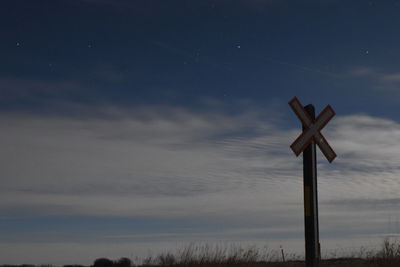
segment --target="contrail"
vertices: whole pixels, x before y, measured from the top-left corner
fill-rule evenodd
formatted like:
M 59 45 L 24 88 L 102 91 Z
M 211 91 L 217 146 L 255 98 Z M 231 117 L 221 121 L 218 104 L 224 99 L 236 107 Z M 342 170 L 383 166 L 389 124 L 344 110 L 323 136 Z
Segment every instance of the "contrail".
M 319 69 L 315 68 L 311 68 L 306 66 L 293 63 L 275 59 L 270 57 L 261 56 L 259 57 L 267 61 L 268 61 L 282 65 L 288 66 L 294 68 L 295 68 L 308 72 L 312 72 L 330 76 L 337 78 L 341 78 L 343 76 L 339 74 L 332 72 Z
M 342 78 L 341 74 L 333 72 L 310 67 L 298 64 L 280 60 L 270 57 L 257 55 L 253 55 L 252 58 L 260 58 L 266 61 L 298 69 L 307 72 L 311 72 L 336 78 Z M 196 60 L 197 56 L 192 53 L 186 51 L 163 42 L 151 42 L 151 44 L 155 45 L 164 49 L 174 54 L 182 56 L 192 60 Z M 211 65 L 214 67 L 227 70 L 233 72 L 239 72 L 239 71 L 220 63 L 216 62 L 215 60 L 211 60 L 209 57 L 202 55 L 200 61 Z M 245 48 L 241 47 L 240 49 L 242 50 Z
M 222 63 L 222 64 L 215 61 L 204 55 L 201 55 L 201 59 L 198 58 L 200 57 L 184 50 L 170 45 L 163 42 L 151 42 L 151 44 L 155 45 L 169 51 L 170 52 L 174 54 L 182 56 L 192 60 L 199 60 L 199 62 L 201 62 L 212 65 L 214 67 L 219 69 L 223 69 L 231 72 L 235 72 L 239 73 L 240 71 L 226 65 Z

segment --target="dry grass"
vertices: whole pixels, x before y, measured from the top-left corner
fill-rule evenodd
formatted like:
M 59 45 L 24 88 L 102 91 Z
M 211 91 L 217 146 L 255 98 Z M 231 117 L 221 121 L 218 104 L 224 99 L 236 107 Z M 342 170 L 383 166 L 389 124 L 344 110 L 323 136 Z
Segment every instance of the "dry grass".
M 108 263 L 97 267 L 301 267 L 306 267 L 303 259 L 296 255 L 282 255 L 282 251 L 269 250 L 267 247 L 261 248 L 255 246 L 251 246 L 244 248 L 233 245 L 229 246 L 195 245 L 194 244 L 174 253 L 163 253 L 156 256 L 149 256 L 140 262 L 133 265 L 130 260 L 126 258 L 122 258 L 118 261 L 113 261 L 106 259 Z M 368 250 L 363 248 L 358 251 L 350 253 L 345 257 L 339 257 L 333 254 L 329 259 L 321 260 L 320 267 L 400 267 L 400 242 L 385 239 L 379 250 Z M 7 265 L 0 265 L 0 267 L 55 267 L 48 265 L 44 266 L 24 265 L 17 266 Z M 86 267 L 79 265 L 71 265 L 63 267 Z
M 159 266 L 164 267 L 168 266 L 185 267 L 226 267 L 230 266 L 235 267 L 305 267 L 305 263 L 299 256 L 293 255 L 283 255 L 286 260 L 284 263 L 281 251 L 268 250 L 266 247 L 261 249 L 254 246 L 245 248 L 234 246 L 228 247 L 204 245 L 191 245 L 186 248 L 174 254 L 169 253 L 159 254 L 158 256 L 146 258 L 138 267 L 152 267 Z M 350 256 L 343 258 L 339 258 L 325 259 L 321 261 L 320 267 L 391 267 L 400 267 L 400 243 L 396 241 L 392 241 L 385 239 L 380 250 L 375 251 L 371 250 L 361 249 L 357 252 L 353 252 Z

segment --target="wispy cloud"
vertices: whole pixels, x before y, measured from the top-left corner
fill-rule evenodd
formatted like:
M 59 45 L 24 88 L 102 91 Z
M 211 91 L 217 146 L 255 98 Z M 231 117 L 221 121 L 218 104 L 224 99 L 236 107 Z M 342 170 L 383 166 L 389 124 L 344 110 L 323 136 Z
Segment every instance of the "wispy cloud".
M 395 97 L 397 99 L 400 95 L 398 94 L 400 86 L 400 72 L 396 70 L 384 70 L 376 68 L 361 66 L 355 67 L 348 71 L 346 75 L 348 77 L 362 79 L 368 81 L 369 88 L 384 95 L 390 96 L 391 98 Z
M 107 196 L 117 198 L 109 203 L 112 211 L 118 198 L 125 199 L 128 203 L 132 197 L 144 196 L 142 204 L 135 203 L 136 211 L 142 210 L 138 206 L 154 205 L 158 196 L 162 207 L 167 202 L 162 198 L 170 198 L 173 205 L 180 205 L 181 197 L 192 197 L 224 191 L 237 190 L 241 187 L 251 187 L 265 178 L 263 172 L 269 169 L 273 172 L 280 173 L 279 166 L 285 163 L 280 159 L 267 156 L 274 154 L 281 154 L 280 144 L 288 134 L 276 136 L 278 129 L 267 123 L 261 123 L 250 114 L 231 116 L 220 114 L 198 114 L 182 110 L 167 109 L 161 114 L 154 110 L 138 111 L 131 119 L 107 120 L 96 119 L 88 120 L 24 117 L 2 117 L 4 124 L 3 140 L 7 147 L 4 151 L 14 151 L 10 154 L 2 154 L 3 159 L 7 158 L 12 162 L 6 167 L 7 181 L 3 189 L 12 194 L 22 194 L 14 201 L 23 201 L 25 195 L 28 199 L 37 197 L 37 202 L 44 204 L 54 197 L 60 200 L 50 203 L 67 204 L 80 209 L 70 197 L 83 194 L 88 198 L 85 202 L 94 204 L 102 198 Z M 246 131 L 254 126 L 258 131 L 257 136 L 245 138 L 235 133 Z M 260 131 L 268 134 L 259 137 Z M 109 205 L 99 205 L 100 210 L 105 207 Z M 250 167 L 245 165 L 251 159 Z M 7 196 L 8 202 L 14 198 Z M 290 155 L 288 151 L 283 154 Z M 249 184 L 243 183 L 247 180 Z
M 167 109 L 162 113 L 153 110 L 139 111 L 133 116 L 115 120 L 89 119 L 44 118 L 17 116 L 3 116 L 1 120 L 3 127 L 1 135 L 4 143 L 1 155 L 5 177 L 2 189 L 7 198 L 3 205 L 27 201 L 30 206 L 35 203 L 67 205 L 82 211 L 78 198 L 86 198 L 81 205 L 96 205 L 91 210 L 106 214 L 114 214 L 146 210 L 160 199 L 159 205 L 163 206 L 169 202 L 174 205 L 180 205 L 182 199 L 193 198 L 195 203 L 205 195 L 219 199 L 219 194 L 241 191 L 257 194 L 260 185 L 274 195 L 276 188 L 287 182 L 289 187 L 301 185 L 301 179 L 294 180 L 300 169 L 299 160 L 295 159 L 287 147 L 296 136 L 296 130 L 286 131 L 267 121 L 260 121 L 253 113 L 234 116 L 223 114 L 200 114 L 181 109 Z M 356 182 L 354 176 L 364 179 L 372 175 L 387 176 L 386 183 L 397 184 L 395 179 L 388 179 L 398 172 L 398 149 L 400 126 L 394 121 L 362 115 L 336 118 L 327 135 L 340 156 L 332 172 L 325 171 L 330 167 L 322 162 L 322 179 L 340 171 L 342 181 L 348 185 Z M 114 210 L 117 200 L 129 202 L 131 198 L 143 198 L 142 204 L 129 205 Z M 352 195 L 372 193 L 355 189 Z M 111 204 L 97 205 L 102 197 L 106 203 L 109 199 Z M 6 194 L 19 194 L 18 199 Z M 289 197 L 286 202 L 294 201 L 294 197 Z
M 0 117 L 2 148 L 0 155 L 2 178 L 0 209 L 5 216 L 101 216 L 141 218 L 151 218 L 155 220 L 177 219 L 206 220 L 210 224 L 224 223 L 224 229 L 213 237 L 258 241 L 278 238 L 280 232 L 292 233 L 284 238 L 300 240 L 302 231 L 302 185 L 301 158 L 296 159 L 289 149 L 290 142 L 299 134 L 299 129 L 282 129 L 274 120 L 268 121 L 255 110 L 234 116 L 223 112 L 198 113 L 185 109 L 163 107 L 155 107 L 125 111 L 120 109 L 107 119 L 91 118 L 42 117 L 29 115 L 4 115 Z M 335 118 L 324 133 L 339 156 L 332 165 L 322 159 L 319 163 L 319 184 L 321 207 L 321 234 L 327 238 L 341 236 L 345 239 L 355 235 L 370 235 L 384 232 L 387 224 L 387 215 L 395 212 L 393 201 L 397 199 L 400 153 L 400 124 L 391 120 L 363 115 L 352 115 Z M 139 233 L 143 242 L 148 238 L 155 242 L 151 232 L 136 232 L 116 233 L 112 231 L 103 235 L 133 241 Z M 185 241 L 198 240 L 198 234 L 205 238 L 213 236 L 214 230 L 199 227 Z M 173 233 L 167 239 L 181 240 L 180 231 L 162 230 L 158 233 L 160 242 L 166 241 L 165 235 Z M 366 209 L 361 209 L 360 203 L 365 203 Z
M 47 81 L 31 79 L 25 79 L 9 77 L 0 77 L 0 100 L 5 101 L 14 101 L 19 99 L 32 100 L 30 101 L 40 100 L 40 98 L 44 98 L 61 97 L 68 93 L 83 90 L 83 86 L 77 84 L 77 83 L 62 81 Z

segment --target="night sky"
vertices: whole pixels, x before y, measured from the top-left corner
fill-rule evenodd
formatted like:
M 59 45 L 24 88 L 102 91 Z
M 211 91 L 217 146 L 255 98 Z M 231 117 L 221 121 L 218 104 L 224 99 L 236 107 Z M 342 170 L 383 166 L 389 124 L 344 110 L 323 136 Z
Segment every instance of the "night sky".
M 329 103 L 337 114 L 322 132 L 339 157 L 330 165 L 319 152 L 318 174 L 320 207 L 320 237 L 323 256 L 366 247 L 378 248 L 384 237 L 396 238 L 400 233 L 400 118 L 400 1 L 278 0 L 67 0 L 37 1 L 3 0 L 0 9 L 0 170 L 0 264 L 91 264 L 97 258 L 142 257 L 162 251 L 174 251 L 191 243 L 257 245 L 277 249 L 282 246 L 287 253 L 304 254 L 302 158 L 296 158 L 289 146 L 300 133 L 301 125 L 287 103 L 296 95 L 303 104 L 314 104 L 318 113 Z

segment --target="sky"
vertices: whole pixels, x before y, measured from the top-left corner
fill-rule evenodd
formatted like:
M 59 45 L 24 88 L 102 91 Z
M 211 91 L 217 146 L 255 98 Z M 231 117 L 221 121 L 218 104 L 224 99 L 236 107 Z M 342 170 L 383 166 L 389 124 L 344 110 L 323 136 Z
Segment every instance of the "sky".
M 400 232 L 400 180 L 400 62 L 400 1 L 278 0 L 60 0 L 44 1 L 2 0 L 0 11 L 0 170 L 0 264 L 92 264 L 96 258 L 144 257 L 161 252 L 178 250 L 190 244 L 230 244 L 266 246 L 273 250 L 282 247 L 286 253 L 304 254 L 304 238 L 302 156 L 296 157 L 289 147 L 300 133 L 302 126 L 287 103 L 296 95 L 304 105 L 314 104 L 317 114 L 329 103 L 337 114 L 322 132 L 338 156 L 330 165 L 318 150 L 318 178 L 321 250 L 324 257 L 362 248 L 377 249 L 385 237 L 396 238 Z

